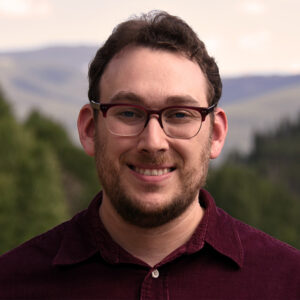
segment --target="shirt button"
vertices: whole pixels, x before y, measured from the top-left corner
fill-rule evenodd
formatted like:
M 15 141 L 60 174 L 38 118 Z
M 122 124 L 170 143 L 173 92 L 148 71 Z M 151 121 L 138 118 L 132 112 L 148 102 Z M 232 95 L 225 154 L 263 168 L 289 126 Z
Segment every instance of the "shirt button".
M 152 277 L 154 278 L 158 278 L 159 276 L 159 271 L 156 269 L 152 271 Z

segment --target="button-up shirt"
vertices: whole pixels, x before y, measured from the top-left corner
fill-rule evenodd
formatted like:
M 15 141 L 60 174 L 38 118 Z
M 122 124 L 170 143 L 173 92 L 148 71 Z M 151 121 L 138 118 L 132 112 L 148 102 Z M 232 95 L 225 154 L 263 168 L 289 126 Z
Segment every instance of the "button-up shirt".
M 204 217 L 188 242 L 177 249 L 153 267 L 134 257 L 113 241 L 100 220 L 98 212 L 102 197 L 101 192 L 96 196 L 87 210 L 81 212 L 70 220 L 12 250 L 0 258 L 0 299 L 116 299 L 120 300 L 143 299 L 175 299 L 179 300 L 186 299 L 300 299 L 300 252 L 292 247 L 269 236 L 233 218 L 216 206 L 213 199 L 207 191 L 201 190 L 199 198 L 200 205 L 205 209 Z

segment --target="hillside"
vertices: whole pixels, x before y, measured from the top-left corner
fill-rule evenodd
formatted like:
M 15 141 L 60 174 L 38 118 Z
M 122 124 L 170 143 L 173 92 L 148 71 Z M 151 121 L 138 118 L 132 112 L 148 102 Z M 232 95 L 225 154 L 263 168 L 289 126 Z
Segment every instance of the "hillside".
M 271 75 L 269 76 L 247 76 L 227 78 L 223 78 L 223 86 L 222 101 L 223 105 L 233 104 L 234 103 L 256 98 L 269 93 L 273 93 L 282 90 L 286 90 L 291 87 L 292 88 L 295 86 L 300 86 L 300 75 L 281 76 L 277 75 Z
M 223 152 L 223 158 L 228 155 L 231 151 L 237 150 L 244 153 L 248 153 L 253 145 L 253 137 L 256 132 L 267 132 L 275 128 L 280 124 L 282 120 L 288 119 L 292 120 L 297 118 L 300 111 L 300 85 L 292 85 L 292 86 L 264 94 L 258 97 L 246 99 L 240 103 L 234 103 L 223 106 L 227 114 L 229 125 L 228 137 Z
M 0 53 L 0 82 L 7 97 L 10 101 L 16 114 L 19 119 L 25 119 L 33 108 L 39 111 L 64 125 L 73 141 L 79 145 L 76 127 L 77 114 L 81 106 L 87 102 L 87 74 L 88 64 L 91 60 L 97 48 L 95 47 L 79 46 L 81 47 L 54 47 L 22 52 Z M 252 133 L 257 131 L 271 128 L 282 119 L 295 117 L 300 110 L 299 92 L 300 82 L 300 75 L 292 75 L 290 76 L 252 76 L 229 78 L 223 78 L 224 85 L 223 94 L 220 105 L 224 107 L 229 117 L 230 132 L 223 153 L 219 161 L 223 160 L 230 151 L 234 149 L 245 152 L 249 152 L 252 145 Z

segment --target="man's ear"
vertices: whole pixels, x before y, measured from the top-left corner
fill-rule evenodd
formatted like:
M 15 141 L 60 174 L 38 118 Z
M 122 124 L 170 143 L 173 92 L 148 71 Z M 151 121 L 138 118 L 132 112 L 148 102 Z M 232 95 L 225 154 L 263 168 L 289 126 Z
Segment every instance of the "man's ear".
M 95 130 L 95 122 L 93 116 L 93 110 L 90 104 L 85 104 L 81 109 L 78 116 L 77 125 L 80 141 L 86 153 L 91 156 L 94 156 L 95 152 L 94 142 Z
M 217 158 L 220 154 L 224 144 L 227 133 L 228 128 L 228 124 L 226 115 L 223 109 L 219 108 L 216 108 L 214 112 L 214 120 L 212 132 L 212 140 L 210 158 L 213 159 Z

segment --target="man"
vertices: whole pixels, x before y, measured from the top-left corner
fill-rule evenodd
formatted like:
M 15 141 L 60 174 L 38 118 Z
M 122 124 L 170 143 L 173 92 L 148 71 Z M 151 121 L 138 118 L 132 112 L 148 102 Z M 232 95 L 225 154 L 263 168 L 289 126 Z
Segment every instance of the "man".
M 26 243 L 2 257 L 0 261 L 0 297 L 7 299 L 241 299 L 300 299 L 299 277 L 300 259 L 299 251 L 257 230 L 234 219 L 217 207 L 209 193 L 203 189 L 208 169 L 209 160 L 218 157 L 225 141 L 227 129 L 226 114 L 217 105 L 221 95 L 221 81 L 216 63 L 207 53 L 204 45 L 185 22 L 166 13 L 156 12 L 120 24 L 97 53 L 90 66 L 89 75 L 89 103 L 81 109 L 78 120 L 78 128 L 81 142 L 86 153 L 95 157 L 96 164 L 103 191 L 96 196 L 87 210 L 80 213 L 71 220 Z

